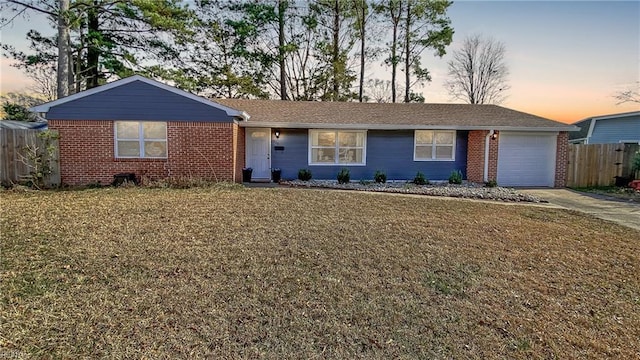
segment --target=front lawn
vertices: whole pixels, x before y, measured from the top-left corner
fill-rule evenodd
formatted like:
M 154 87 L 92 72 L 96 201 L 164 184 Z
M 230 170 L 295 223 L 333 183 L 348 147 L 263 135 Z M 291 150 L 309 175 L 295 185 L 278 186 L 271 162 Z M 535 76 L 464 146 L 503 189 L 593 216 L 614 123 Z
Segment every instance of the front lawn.
M 640 339 L 640 232 L 574 212 L 547 208 L 408 196 L 320 190 L 280 189 L 206 188 L 182 190 L 112 188 L 61 192 L 0 192 L 0 226 L 0 356 L 47 358 L 325 358 L 407 359 L 426 358 L 637 358 Z

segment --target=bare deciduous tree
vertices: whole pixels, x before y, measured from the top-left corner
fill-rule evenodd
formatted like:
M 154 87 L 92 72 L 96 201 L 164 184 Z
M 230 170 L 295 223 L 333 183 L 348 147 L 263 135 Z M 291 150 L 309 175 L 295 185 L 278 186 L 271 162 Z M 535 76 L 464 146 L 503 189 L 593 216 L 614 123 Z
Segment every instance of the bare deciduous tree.
M 369 79 L 366 83 L 364 99 L 368 102 L 383 103 L 390 103 L 394 102 L 392 98 L 392 90 L 391 92 L 392 81 L 388 80 L 376 79 Z M 396 92 L 402 92 L 402 87 L 396 84 Z
M 452 97 L 473 104 L 499 104 L 505 99 L 507 90 L 511 87 L 507 84 L 508 68 L 505 62 L 505 49 L 504 44 L 491 38 L 486 38 L 481 35 L 471 35 L 465 39 L 462 48 L 453 52 L 453 59 L 448 63 L 450 79 L 445 82 Z
M 629 89 L 620 91 L 613 96 L 617 101 L 617 105 L 629 102 L 634 103 L 640 103 L 640 82 L 636 82 L 636 86 L 635 89 Z
M 57 77 L 56 69 L 47 64 L 34 64 L 26 76 L 33 80 L 34 85 L 30 86 L 29 90 L 36 94 L 38 97 L 42 97 L 43 101 L 54 101 L 57 97 L 57 86 L 56 75 Z

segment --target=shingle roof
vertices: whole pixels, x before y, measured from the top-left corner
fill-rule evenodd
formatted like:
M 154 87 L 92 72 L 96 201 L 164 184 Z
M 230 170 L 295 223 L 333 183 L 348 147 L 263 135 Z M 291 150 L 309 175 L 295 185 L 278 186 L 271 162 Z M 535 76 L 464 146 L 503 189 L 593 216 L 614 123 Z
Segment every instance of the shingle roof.
M 618 113 L 612 114 L 595 116 L 583 119 L 576 122 L 572 124 L 580 128 L 580 130 L 576 132 L 569 133 L 569 140 L 574 140 L 587 138 L 589 135 L 589 131 L 592 121 L 604 121 L 612 119 L 615 120 L 623 119 L 628 117 L 640 115 L 640 111 L 633 111 L 631 112 Z
M 569 140 L 583 139 L 587 137 L 592 118 L 589 118 L 572 124 L 577 126 L 581 129 L 578 131 L 569 133 Z
M 525 113 L 494 105 L 394 103 L 323 102 L 267 100 L 223 99 L 215 99 L 218 103 L 247 113 L 251 117 L 243 126 L 297 127 L 302 128 L 335 126 L 361 128 L 422 128 L 493 129 L 552 130 L 578 130 L 573 126 Z

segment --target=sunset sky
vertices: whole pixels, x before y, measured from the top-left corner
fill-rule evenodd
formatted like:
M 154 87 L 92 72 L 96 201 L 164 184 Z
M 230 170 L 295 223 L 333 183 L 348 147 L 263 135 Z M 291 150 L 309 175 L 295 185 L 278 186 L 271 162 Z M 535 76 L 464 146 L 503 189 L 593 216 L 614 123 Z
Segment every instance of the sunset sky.
M 507 51 L 506 59 L 510 70 L 508 98 L 501 105 L 514 109 L 569 123 L 591 116 L 640 110 L 640 104 L 616 105 L 615 92 L 627 89 L 638 89 L 640 78 L 640 1 L 455 1 L 448 11 L 455 31 L 454 40 L 448 51 L 459 48 L 466 35 L 480 33 L 504 43 Z M 438 60 L 429 52 L 424 54 L 423 64 L 430 69 L 433 81 L 422 89 L 427 102 L 436 103 L 453 102 L 443 84 L 447 77 L 448 55 Z M 53 31 L 45 20 L 35 15 L 27 20 L 18 19 L 14 25 L 1 28 L 1 42 L 24 48 L 26 30 L 33 28 Z M 10 67 L 7 59 L 1 58 L 0 92 L 23 91 L 28 85 L 28 79 L 20 71 Z M 373 65 L 367 76 L 371 78 L 388 78 L 388 74 Z

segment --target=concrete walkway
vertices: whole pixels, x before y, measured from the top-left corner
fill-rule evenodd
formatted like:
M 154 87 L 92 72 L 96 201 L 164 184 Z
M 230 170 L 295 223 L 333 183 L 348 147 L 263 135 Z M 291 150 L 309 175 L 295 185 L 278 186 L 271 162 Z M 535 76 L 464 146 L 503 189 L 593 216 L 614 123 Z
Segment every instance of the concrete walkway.
M 629 227 L 640 230 L 640 204 L 599 195 L 591 194 L 586 194 L 566 189 L 519 189 L 520 192 L 537 196 L 547 201 L 551 204 L 565 208 L 582 212 Z

